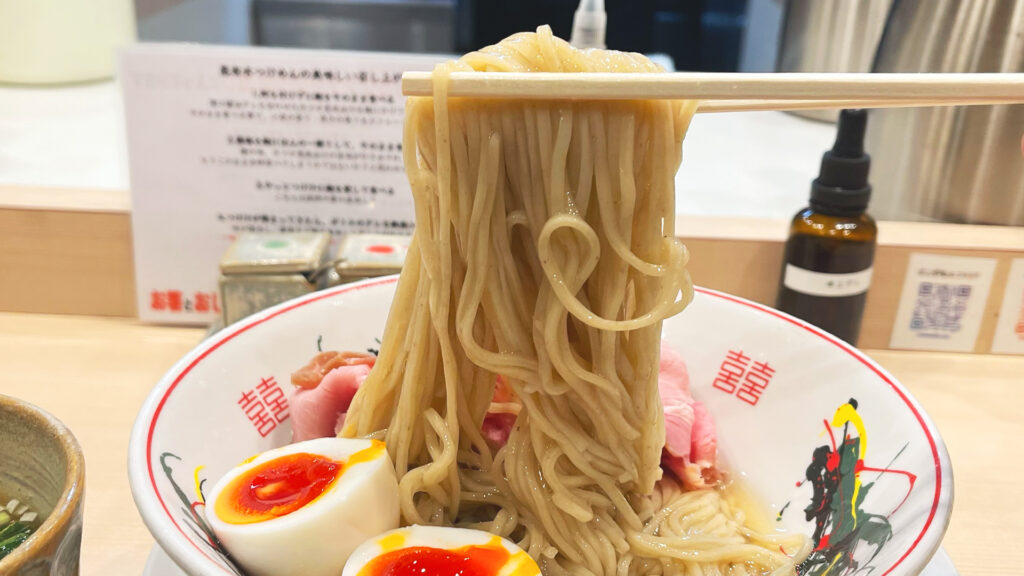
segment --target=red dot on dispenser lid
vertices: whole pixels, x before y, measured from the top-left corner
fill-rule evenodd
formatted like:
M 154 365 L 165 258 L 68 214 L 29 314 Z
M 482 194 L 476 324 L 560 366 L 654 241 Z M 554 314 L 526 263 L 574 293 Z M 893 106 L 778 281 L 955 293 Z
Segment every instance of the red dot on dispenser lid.
M 376 244 L 378 245 L 371 245 L 366 247 L 365 251 L 372 253 L 385 254 L 393 253 L 397 249 L 393 246 L 389 245 Z

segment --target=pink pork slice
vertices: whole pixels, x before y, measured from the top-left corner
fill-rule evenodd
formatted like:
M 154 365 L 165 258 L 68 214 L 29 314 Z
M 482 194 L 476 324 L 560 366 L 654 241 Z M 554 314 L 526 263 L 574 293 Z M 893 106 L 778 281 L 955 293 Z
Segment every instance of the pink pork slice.
M 371 370 L 371 366 L 364 364 L 337 366 L 325 374 L 319 384 L 312 388 L 296 388 L 291 400 L 291 409 L 293 432 L 293 443 L 311 439 L 335 436 L 338 428 L 343 424 L 345 415 L 358 389 Z
M 672 472 L 689 488 L 702 487 L 719 478 L 716 467 L 717 451 L 714 421 L 704 405 L 692 397 L 689 387 L 689 377 L 685 363 L 677 353 L 663 342 L 659 370 L 659 391 L 664 409 L 666 432 L 666 444 L 663 451 L 662 466 Z M 364 364 L 338 366 L 326 373 L 318 384 L 308 382 L 314 387 L 297 387 L 291 401 L 294 442 L 334 435 L 344 422 L 344 417 L 356 392 L 369 373 L 372 366 Z M 487 414 L 482 432 L 495 449 L 505 444 L 516 419 L 513 414 Z M 507 384 L 499 377 L 495 392 L 495 402 L 508 402 Z
M 717 448 L 714 422 L 706 407 L 691 396 L 689 385 L 689 376 L 685 363 L 679 355 L 663 341 L 661 348 L 661 358 L 659 370 L 659 392 L 663 404 L 666 433 L 666 443 L 663 451 L 662 466 L 672 472 L 689 488 L 703 487 L 719 477 L 716 468 Z
M 711 415 L 704 404 L 694 399 L 690 391 L 688 372 L 684 361 L 676 352 L 663 342 L 659 370 L 659 390 L 665 415 L 666 441 L 662 458 L 662 466 L 673 473 L 689 488 L 701 488 L 719 479 L 720 475 L 716 467 L 717 449 L 715 426 Z M 484 419 L 483 432 L 492 447 L 498 448 L 505 444 L 517 417 L 511 414 L 488 414 Z M 495 402 L 509 401 L 503 395 L 505 384 L 500 377 L 495 392 Z

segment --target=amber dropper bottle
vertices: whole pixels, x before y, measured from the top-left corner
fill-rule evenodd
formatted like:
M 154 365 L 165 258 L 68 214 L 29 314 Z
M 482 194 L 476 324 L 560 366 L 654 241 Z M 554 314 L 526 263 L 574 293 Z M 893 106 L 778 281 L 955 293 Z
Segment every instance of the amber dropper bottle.
M 815 325 L 854 345 L 858 339 L 868 290 L 871 280 L 877 233 L 876 223 L 866 212 L 871 192 L 869 181 L 870 157 L 865 153 L 863 145 L 867 116 L 865 110 L 843 110 L 840 114 L 837 137 L 833 148 L 823 155 L 819 177 L 812 183 L 809 207 L 802 210 L 793 218 L 786 246 L 777 305 L 779 309 Z

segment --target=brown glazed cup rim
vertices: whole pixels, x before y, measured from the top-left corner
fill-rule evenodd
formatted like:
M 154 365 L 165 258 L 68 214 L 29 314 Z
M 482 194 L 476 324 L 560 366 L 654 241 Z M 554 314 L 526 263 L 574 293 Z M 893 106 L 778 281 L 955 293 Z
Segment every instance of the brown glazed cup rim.
M 84 457 L 78 441 L 67 427 L 57 418 L 35 405 L 0 393 L 0 409 L 16 411 L 39 423 L 44 430 L 59 441 L 67 463 L 67 473 L 60 498 L 52 512 L 34 533 L 0 562 L 0 574 L 5 574 L 8 570 L 18 567 L 31 560 L 55 538 L 62 535 L 65 527 L 71 523 L 78 508 L 82 497 L 84 485 Z

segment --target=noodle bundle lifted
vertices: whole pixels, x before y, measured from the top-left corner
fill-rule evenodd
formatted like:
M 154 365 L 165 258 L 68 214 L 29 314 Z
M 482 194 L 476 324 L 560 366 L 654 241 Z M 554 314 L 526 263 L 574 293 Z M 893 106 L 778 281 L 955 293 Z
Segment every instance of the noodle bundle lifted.
M 433 98 L 411 98 L 407 104 L 404 143 L 405 164 L 415 199 L 417 226 L 384 332 L 379 358 L 348 409 L 341 435 L 384 439 L 398 471 L 402 524 L 456 525 L 483 529 L 515 541 L 538 561 L 545 575 L 712 574 L 794 574 L 794 562 L 806 554 L 804 537 L 756 533 L 717 488 L 686 490 L 660 467 L 665 431 L 658 376 L 662 320 L 682 310 L 693 299 L 685 247 L 674 237 L 674 179 L 680 161 L 682 139 L 698 103 L 674 101 L 489 100 L 446 97 L 451 72 L 658 72 L 659 68 L 640 55 L 599 50 L 579 51 L 541 27 L 436 68 Z M 499 407 L 518 415 L 504 446 L 490 444 L 481 431 L 499 380 L 513 398 Z

